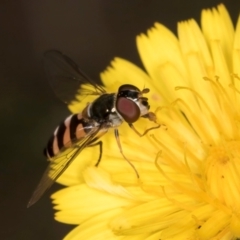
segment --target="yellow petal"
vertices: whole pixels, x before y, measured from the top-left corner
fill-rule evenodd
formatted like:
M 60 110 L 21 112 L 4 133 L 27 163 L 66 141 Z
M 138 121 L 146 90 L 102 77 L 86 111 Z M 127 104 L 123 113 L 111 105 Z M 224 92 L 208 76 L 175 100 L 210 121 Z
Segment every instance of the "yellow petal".
M 167 101 L 171 101 L 175 94 L 175 85 L 184 85 L 188 84 L 188 75 L 185 67 L 180 48 L 177 38 L 164 26 L 158 23 L 156 23 L 154 27 L 148 31 L 148 35 L 141 34 L 141 35 L 137 37 L 137 44 L 139 53 L 143 63 L 146 69 L 153 80 L 154 81 L 154 85 L 161 94 Z
M 85 221 L 89 218 L 102 213 L 109 210 L 119 208 L 117 209 L 121 209 L 124 205 L 125 207 L 129 206 L 134 205 L 134 201 L 124 198 L 112 195 L 109 195 L 103 192 L 98 190 L 92 189 L 83 184 L 81 185 L 73 186 L 59 191 L 52 195 L 53 203 L 55 204 L 54 209 L 58 210 L 63 209 L 65 210 L 55 213 L 55 219 L 61 222 L 65 222 L 71 224 L 79 224 Z M 80 200 L 84 199 L 84 201 Z
M 115 240 L 122 239 L 121 237 L 117 237 L 109 228 L 108 225 L 108 221 L 120 212 L 121 212 L 121 209 L 111 209 L 113 210 L 106 211 L 99 214 L 87 220 L 70 232 L 64 239 L 65 240 L 74 240 L 85 239 L 89 240 L 106 239 L 113 239 Z

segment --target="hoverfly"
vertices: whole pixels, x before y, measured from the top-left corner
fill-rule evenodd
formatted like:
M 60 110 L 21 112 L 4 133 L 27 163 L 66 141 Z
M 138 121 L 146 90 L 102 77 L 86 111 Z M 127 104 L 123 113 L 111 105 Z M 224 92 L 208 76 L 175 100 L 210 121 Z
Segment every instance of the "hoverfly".
M 79 113 L 70 115 L 58 126 L 49 140 L 44 152 L 50 162 L 28 204 L 28 208 L 40 199 L 43 194 L 58 178 L 68 167 L 81 152 L 84 148 L 96 145 L 100 148 L 99 158 L 95 166 L 99 166 L 102 154 L 102 142 L 98 139 L 111 128 L 113 128 L 116 140 L 120 151 L 123 157 L 132 166 L 138 178 L 138 173 L 132 163 L 127 159 L 123 153 L 119 137 L 118 128 L 124 121 L 128 123 L 129 127 L 140 136 L 145 135 L 150 130 L 161 127 L 157 124 L 155 114 L 149 111 L 148 99 L 142 96 L 150 91 L 146 88 L 141 91 L 137 87 L 130 84 L 125 84 L 120 86 L 117 93 L 107 93 L 101 85 L 98 85 L 88 78 L 70 58 L 58 51 L 52 50 L 45 53 L 44 66 L 50 82 L 58 97 L 67 102 L 73 100 L 69 98 L 70 84 L 76 89 L 85 84 L 89 84 L 96 90 L 81 89 L 81 97 L 85 97 L 91 95 L 97 96 L 94 101 L 87 104 L 85 108 Z M 141 117 L 146 118 L 158 125 L 148 129 L 141 135 L 134 126 L 133 123 L 137 121 Z

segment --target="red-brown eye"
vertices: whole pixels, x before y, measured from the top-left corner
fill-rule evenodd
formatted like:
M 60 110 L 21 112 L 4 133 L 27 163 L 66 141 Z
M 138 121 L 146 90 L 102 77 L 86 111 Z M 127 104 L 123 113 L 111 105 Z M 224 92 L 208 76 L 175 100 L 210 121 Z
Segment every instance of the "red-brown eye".
M 124 97 L 119 97 L 117 100 L 116 104 L 116 108 L 118 112 L 123 118 L 127 123 L 133 123 L 139 119 L 140 115 L 140 111 L 139 107 L 136 103 L 131 100 L 128 99 Z

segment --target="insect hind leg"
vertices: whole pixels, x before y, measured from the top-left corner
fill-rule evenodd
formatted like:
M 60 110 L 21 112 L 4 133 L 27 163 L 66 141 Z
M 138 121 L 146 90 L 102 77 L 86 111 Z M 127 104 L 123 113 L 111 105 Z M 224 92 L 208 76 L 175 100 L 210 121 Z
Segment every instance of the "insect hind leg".
M 97 163 L 95 165 L 97 168 L 100 163 L 102 156 L 102 148 L 103 142 L 101 141 L 97 141 L 99 142 L 91 144 L 87 147 L 91 147 L 99 145 L 99 157 Z

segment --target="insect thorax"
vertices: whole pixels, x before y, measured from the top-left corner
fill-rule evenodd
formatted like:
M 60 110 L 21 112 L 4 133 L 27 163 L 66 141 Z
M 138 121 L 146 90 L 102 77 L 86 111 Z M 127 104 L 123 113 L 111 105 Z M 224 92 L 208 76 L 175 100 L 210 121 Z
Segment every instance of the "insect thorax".
M 94 120 L 100 124 L 104 123 L 110 127 L 115 127 L 119 126 L 122 122 L 122 120 L 117 113 L 115 107 L 115 102 L 116 94 L 112 93 L 113 94 L 104 94 L 99 97 L 90 105 L 89 104 L 88 110 L 89 118 L 93 119 Z

